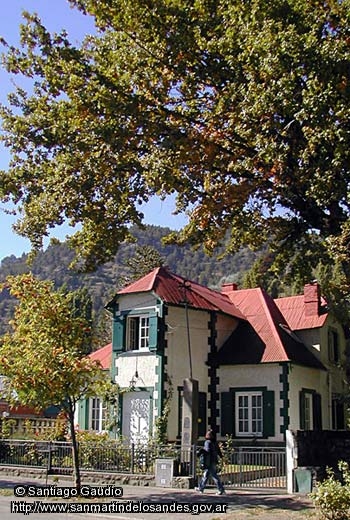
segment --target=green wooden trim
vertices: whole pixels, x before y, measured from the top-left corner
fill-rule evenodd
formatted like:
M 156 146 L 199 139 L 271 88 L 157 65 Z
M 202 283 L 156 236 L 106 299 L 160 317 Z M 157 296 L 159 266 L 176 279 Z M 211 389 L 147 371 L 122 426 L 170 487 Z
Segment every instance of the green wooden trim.
M 316 430 L 322 430 L 322 401 L 321 394 L 320 394 L 316 392 L 313 395 L 312 403 L 313 413 L 313 429 Z
M 155 389 L 157 390 L 158 398 L 155 403 L 156 411 L 156 416 L 161 417 L 163 411 L 165 395 L 164 382 L 164 356 L 161 354 L 157 354 L 156 357 L 158 362 L 155 368 L 155 373 L 158 377 L 158 381 L 155 384 Z
M 270 390 L 264 390 L 263 393 L 263 437 L 271 437 L 275 435 L 275 392 Z
M 282 408 L 280 408 L 280 416 L 282 420 L 282 424 L 280 426 L 280 433 L 285 436 L 287 430 L 288 430 L 290 422 L 289 411 L 289 376 L 290 368 L 289 363 L 281 363 L 280 365 L 282 369 L 282 373 L 280 375 L 280 382 L 282 386 L 280 393 L 280 398 L 282 401 Z
M 120 315 L 115 317 L 113 322 L 112 341 L 112 348 L 113 352 L 122 352 L 125 348 L 126 323 L 124 316 Z
M 78 423 L 81 429 L 85 430 L 89 429 L 89 399 L 83 399 L 79 401 L 78 418 Z
M 221 392 L 221 421 L 220 430 L 221 436 L 231 435 L 235 436 L 235 397 L 233 391 L 227 392 Z

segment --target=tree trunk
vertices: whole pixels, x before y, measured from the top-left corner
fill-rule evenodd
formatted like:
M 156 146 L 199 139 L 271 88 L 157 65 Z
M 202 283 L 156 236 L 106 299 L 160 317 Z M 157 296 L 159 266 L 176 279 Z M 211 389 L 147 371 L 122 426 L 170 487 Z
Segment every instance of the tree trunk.
M 73 407 L 70 407 L 68 414 L 72 444 L 73 471 L 73 476 L 74 484 L 78 494 L 80 494 L 81 486 L 80 466 L 79 461 L 79 449 L 74 426 L 74 411 Z

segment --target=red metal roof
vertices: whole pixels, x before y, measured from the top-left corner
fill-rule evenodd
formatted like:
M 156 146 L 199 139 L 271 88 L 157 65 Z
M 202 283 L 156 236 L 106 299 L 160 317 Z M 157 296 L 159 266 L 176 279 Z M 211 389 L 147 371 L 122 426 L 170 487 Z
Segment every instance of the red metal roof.
M 103 369 L 110 369 L 112 360 L 112 343 L 110 343 L 105 346 L 93 352 L 89 355 L 90 359 L 97 361 L 100 363 Z
M 291 330 L 287 322 L 272 298 L 261 288 L 254 289 L 238 290 L 227 293 L 230 299 L 241 311 L 246 317 L 252 327 L 261 340 L 264 346 L 261 352 L 259 362 L 263 363 L 292 361 L 314 367 L 323 368 L 322 364 L 318 360 L 307 348 Z M 249 349 L 249 345 L 244 345 L 245 353 L 238 352 L 239 360 L 244 359 L 244 363 L 255 362 L 257 358 L 254 349 Z M 227 349 L 233 347 L 234 343 L 237 350 L 238 342 L 234 342 L 234 332 L 225 351 L 226 361 L 235 359 L 236 354 L 229 356 Z
M 173 273 L 164 267 L 158 267 L 145 276 L 119 291 L 116 295 L 121 295 L 153 291 L 164 303 L 175 305 L 184 305 L 186 299 L 189 307 L 196 309 L 211 310 L 220 311 L 240 319 L 245 320 L 245 316 L 235 306 L 226 295 L 220 292 L 212 290 L 192 281 L 189 281 L 182 277 Z
M 260 288 L 253 289 L 241 290 L 230 292 L 229 296 L 232 302 L 243 312 L 254 329 L 266 346 L 261 362 L 285 361 L 289 360 L 287 355 L 277 327 L 279 322 L 285 324 L 285 320 L 282 315 L 278 312 L 271 298 Z
M 327 318 L 328 314 L 325 302 L 326 301 L 322 300 L 322 305 L 318 314 L 307 316 L 305 312 L 305 302 L 303 295 L 279 298 L 274 301 L 285 317 L 288 324 L 291 329 L 296 331 L 306 329 L 318 328 L 323 326 Z
M 290 326 L 276 302 L 261 288 L 242 290 L 235 290 L 234 286 L 226 286 L 224 293 L 217 292 L 173 273 L 163 267 L 158 267 L 145 276 L 119 291 L 111 303 L 115 301 L 118 296 L 135 293 L 154 292 L 164 303 L 174 305 L 184 305 L 185 299 L 191 308 L 198 309 L 219 311 L 240 319 L 241 323 L 218 353 L 218 361 L 223 364 L 242 363 L 264 363 L 292 361 L 298 363 L 319 368 L 324 368 L 320 362 L 307 348 L 291 330 L 297 330 Z M 241 335 L 241 341 L 237 341 L 237 335 Z

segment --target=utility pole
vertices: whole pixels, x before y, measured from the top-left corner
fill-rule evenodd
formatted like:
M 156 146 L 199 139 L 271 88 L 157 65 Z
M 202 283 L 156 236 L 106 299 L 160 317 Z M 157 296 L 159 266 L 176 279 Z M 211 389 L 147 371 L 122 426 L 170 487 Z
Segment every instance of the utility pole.
M 193 377 L 192 364 L 192 357 L 191 348 L 190 333 L 189 318 L 188 305 L 187 290 L 191 288 L 190 282 L 189 282 L 185 280 L 184 281 L 181 285 L 180 283 L 180 288 L 183 289 L 184 295 L 184 301 L 186 321 L 187 336 L 188 354 L 189 358 L 190 376 L 191 381 Z
M 198 435 L 198 395 L 199 391 L 198 386 L 198 381 L 193 379 L 191 342 L 190 339 L 190 330 L 188 302 L 188 291 L 191 287 L 191 283 L 185 280 L 179 286 L 184 291 L 184 300 L 183 300 L 185 311 L 187 335 L 187 341 L 189 361 L 189 378 L 185 378 L 183 382 L 182 430 L 181 439 L 181 460 L 183 463 L 190 464 L 191 458 L 193 455 L 193 446 L 196 444 Z

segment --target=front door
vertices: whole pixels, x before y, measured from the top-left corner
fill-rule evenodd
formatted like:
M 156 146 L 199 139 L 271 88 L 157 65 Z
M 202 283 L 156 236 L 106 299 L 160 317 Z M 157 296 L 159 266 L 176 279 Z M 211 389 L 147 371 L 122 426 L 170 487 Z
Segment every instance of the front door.
M 126 392 L 123 396 L 123 406 L 122 431 L 123 437 L 127 439 L 132 443 L 138 444 L 141 443 L 147 443 L 149 439 L 150 427 L 150 414 L 151 410 L 150 405 L 150 393 L 143 391 Z

